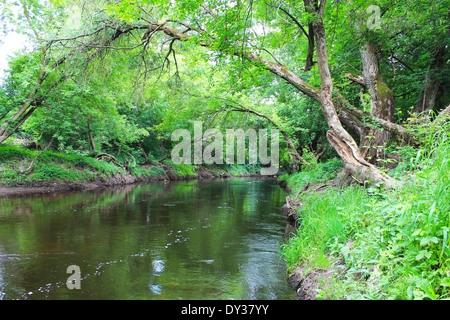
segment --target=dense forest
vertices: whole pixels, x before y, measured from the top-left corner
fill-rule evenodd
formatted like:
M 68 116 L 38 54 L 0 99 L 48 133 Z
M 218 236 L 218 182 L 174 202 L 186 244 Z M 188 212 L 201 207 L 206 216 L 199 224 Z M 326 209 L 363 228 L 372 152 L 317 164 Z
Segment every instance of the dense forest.
M 58 180 L 86 181 L 119 173 L 141 176 L 166 176 L 171 169 L 181 175 L 196 175 L 204 168 L 232 174 L 254 174 L 262 164 L 229 165 L 176 165 L 169 158 L 176 143 L 170 137 L 176 129 L 194 130 L 193 121 L 202 121 L 204 129 L 276 129 L 280 131 L 279 170 L 291 191 L 294 201 L 304 202 L 299 227 L 299 232 L 282 251 L 291 269 L 302 263 L 312 268 L 330 268 L 330 256 L 344 257 L 350 270 L 337 290 L 317 292 L 321 297 L 392 298 L 446 298 L 450 292 L 448 232 L 449 228 L 449 127 L 447 117 L 450 113 L 449 18 L 448 1 L 414 0 L 333 1 L 317 0 L 210 1 L 108 0 L 91 1 L 73 0 L 8 0 L 0 5 L 3 33 L 15 32 L 27 35 L 31 46 L 12 55 L 0 89 L 0 184 L 11 185 Z M 336 178 L 341 189 L 326 192 L 328 196 L 305 194 L 305 183 L 323 183 Z

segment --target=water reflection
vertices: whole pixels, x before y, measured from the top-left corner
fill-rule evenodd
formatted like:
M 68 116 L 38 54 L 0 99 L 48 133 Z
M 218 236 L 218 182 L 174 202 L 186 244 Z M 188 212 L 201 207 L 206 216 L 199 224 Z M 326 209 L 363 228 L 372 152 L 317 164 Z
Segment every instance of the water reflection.
M 0 298 L 7 299 L 290 299 L 294 296 L 286 281 L 284 267 L 277 250 L 284 240 L 285 220 L 279 209 L 286 195 L 271 179 L 232 179 L 208 181 L 186 181 L 114 188 L 99 192 L 84 192 L 33 197 L 0 198 Z M 65 284 L 67 278 L 66 267 L 72 264 L 80 266 L 82 275 L 81 290 L 68 290 Z

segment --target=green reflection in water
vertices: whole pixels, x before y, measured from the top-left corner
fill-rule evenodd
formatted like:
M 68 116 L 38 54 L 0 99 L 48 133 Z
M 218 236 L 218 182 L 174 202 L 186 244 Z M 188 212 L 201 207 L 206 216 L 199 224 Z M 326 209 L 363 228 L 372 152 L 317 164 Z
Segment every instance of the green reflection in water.
M 271 179 L 240 179 L 201 181 L 187 181 L 122 187 L 103 191 L 0 199 L 0 298 L 5 299 L 293 299 L 293 292 L 287 285 L 284 265 L 277 250 L 285 238 L 285 220 L 280 210 L 286 195 Z M 81 290 L 69 290 L 65 284 L 67 267 L 73 264 L 81 267 Z

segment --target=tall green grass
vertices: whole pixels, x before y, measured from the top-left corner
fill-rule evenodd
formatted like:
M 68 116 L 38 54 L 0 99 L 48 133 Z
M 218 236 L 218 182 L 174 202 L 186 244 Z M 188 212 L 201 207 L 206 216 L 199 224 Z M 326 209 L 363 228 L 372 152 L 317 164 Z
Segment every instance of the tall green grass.
M 300 263 L 320 268 L 325 268 L 329 265 L 329 261 L 326 257 L 326 246 L 328 241 L 336 237 L 342 239 L 348 236 L 347 231 L 343 225 L 339 215 L 340 208 L 345 205 L 343 202 L 346 198 L 354 199 L 356 205 L 358 202 L 358 196 L 365 195 L 356 188 L 349 188 L 341 192 L 335 189 L 330 189 L 325 192 L 317 193 L 313 193 L 300 197 L 301 207 L 299 214 L 299 227 L 296 236 L 292 237 L 287 245 L 283 246 L 281 252 L 283 257 L 287 263 L 288 269 L 291 269 Z M 285 180 L 291 190 L 291 194 L 295 196 L 302 190 L 307 183 L 314 183 L 323 182 L 335 178 L 338 171 L 342 167 L 340 159 L 332 159 L 324 163 L 319 163 L 306 167 L 300 172 L 279 177 L 279 180 Z
M 197 173 L 193 170 L 195 170 L 195 166 L 190 164 L 180 163 L 181 164 L 176 164 L 170 159 L 163 161 L 172 168 L 173 172 L 176 176 L 183 177 L 193 177 L 197 176 Z
M 450 125 L 448 124 L 431 137 L 428 144 L 405 162 L 408 170 L 404 172 L 403 186 L 393 191 L 385 191 L 352 186 L 341 191 L 330 189 L 320 194 L 310 194 L 302 197 L 303 208 L 298 233 L 282 249 L 281 253 L 291 268 L 297 264 L 305 263 L 314 268 L 328 267 L 332 260 L 344 258 L 347 270 L 345 275 L 334 281 L 333 296 L 338 299 L 441 299 L 450 298 L 450 257 L 449 240 L 450 216 Z
M 306 195 L 300 197 L 301 207 L 299 214 L 299 227 L 295 236 L 291 237 L 288 243 L 282 247 L 282 256 L 286 260 L 288 268 L 291 269 L 300 264 L 308 265 L 312 268 L 327 268 L 330 264 L 330 260 L 326 258 L 330 251 L 328 246 L 336 241 L 340 243 L 346 243 L 351 235 L 354 228 L 358 228 L 362 224 L 364 224 L 364 220 L 357 221 L 353 221 L 353 217 L 359 215 L 361 203 L 366 203 L 370 197 L 361 187 L 356 186 L 352 186 L 342 190 L 331 188 L 325 191 L 318 193 L 313 193 Z
M 280 176 L 278 180 L 285 180 L 290 188 L 293 194 L 297 194 L 308 183 L 313 183 L 324 182 L 335 178 L 339 170 L 342 169 L 342 164 L 341 159 L 333 158 L 323 163 L 318 163 L 303 168 L 302 171 L 289 175 L 288 174 Z

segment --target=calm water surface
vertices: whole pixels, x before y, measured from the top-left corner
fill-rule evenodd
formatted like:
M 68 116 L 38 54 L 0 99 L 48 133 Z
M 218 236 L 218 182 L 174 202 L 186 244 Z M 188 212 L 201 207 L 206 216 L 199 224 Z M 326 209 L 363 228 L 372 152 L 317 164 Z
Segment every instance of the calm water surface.
M 100 192 L 81 192 L 68 194 L 0 199 L 0 299 L 294 299 L 293 290 L 287 286 L 285 266 L 278 252 L 280 246 L 285 240 L 286 219 L 280 211 L 287 194 L 270 179 L 240 179 L 174 182 L 122 187 Z M 69 265 L 78 265 L 81 271 L 81 289 L 69 290 L 66 285 Z

